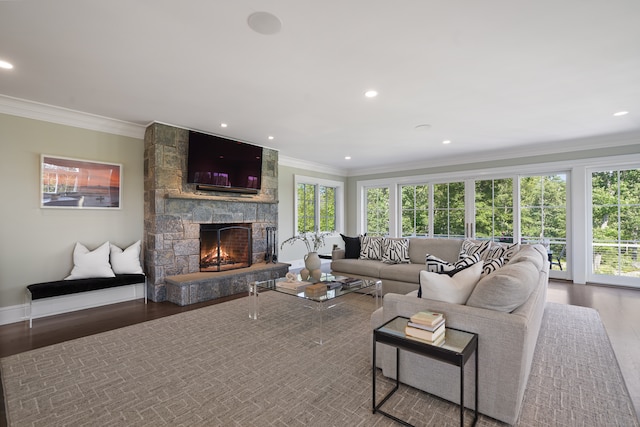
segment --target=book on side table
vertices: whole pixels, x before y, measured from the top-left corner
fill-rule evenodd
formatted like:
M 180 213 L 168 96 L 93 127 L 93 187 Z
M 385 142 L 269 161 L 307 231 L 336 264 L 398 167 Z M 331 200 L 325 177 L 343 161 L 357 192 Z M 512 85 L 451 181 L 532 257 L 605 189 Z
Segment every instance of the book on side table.
M 405 328 L 405 333 L 408 337 L 417 339 L 436 345 L 440 344 L 444 341 L 445 331 L 445 319 L 442 313 L 430 311 L 422 311 L 410 317 Z

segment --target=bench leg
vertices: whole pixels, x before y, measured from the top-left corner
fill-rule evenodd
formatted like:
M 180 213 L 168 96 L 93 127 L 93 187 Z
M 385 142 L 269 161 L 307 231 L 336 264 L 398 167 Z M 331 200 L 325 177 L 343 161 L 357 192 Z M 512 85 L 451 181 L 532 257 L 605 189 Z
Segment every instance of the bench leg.
M 29 320 L 29 327 L 31 330 L 32 326 L 32 297 L 31 293 L 29 289 L 27 289 L 25 293 L 25 310 L 27 311 L 26 316 Z

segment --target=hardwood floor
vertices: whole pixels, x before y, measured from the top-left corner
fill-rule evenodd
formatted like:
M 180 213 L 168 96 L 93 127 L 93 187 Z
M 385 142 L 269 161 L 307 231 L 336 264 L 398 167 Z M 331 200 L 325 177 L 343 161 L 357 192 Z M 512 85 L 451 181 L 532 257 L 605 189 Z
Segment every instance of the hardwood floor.
M 0 358 L 37 348 L 110 330 L 219 303 L 244 296 L 240 295 L 184 307 L 180 307 L 169 302 L 144 304 L 143 300 L 131 301 L 34 320 L 33 330 L 28 328 L 28 321 L 0 326 Z M 567 282 L 551 280 L 549 284 L 548 301 L 594 308 L 599 312 L 609 336 L 630 393 L 636 409 L 636 413 L 640 415 L 640 344 L 640 290 L 590 285 L 576 285 Z M 0 408 L 0 427 L 7 426 L 4 404 Z M 4 395 L 0 385 L 0 397 L 4 403 Z

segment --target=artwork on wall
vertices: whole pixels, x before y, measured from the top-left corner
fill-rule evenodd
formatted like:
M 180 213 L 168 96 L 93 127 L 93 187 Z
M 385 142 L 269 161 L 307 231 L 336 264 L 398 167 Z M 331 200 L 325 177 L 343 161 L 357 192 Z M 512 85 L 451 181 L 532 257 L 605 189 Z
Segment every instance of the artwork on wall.
M 57 157 L 46 155 L 41 155 L 41 208 L 96 209 L 121 209 L 121 186 L 122 164 L 117 164 L 91 161 L 62 157 Z

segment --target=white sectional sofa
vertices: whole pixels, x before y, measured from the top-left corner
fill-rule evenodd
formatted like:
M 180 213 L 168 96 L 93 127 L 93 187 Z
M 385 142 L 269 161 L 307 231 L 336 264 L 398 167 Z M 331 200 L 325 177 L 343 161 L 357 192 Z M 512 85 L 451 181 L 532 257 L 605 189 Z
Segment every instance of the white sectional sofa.
M 410 264 L 386 264 L 379 261 L 341 258 L 340 250 L 331 264 L 335 274 L 382 279 L 384 296 L 383 306 L 371 315 L 371 327 L 375 328 L 397 316 L 409 317 L 422 310 L 430 310 L 444 313 L 447 326 L 478 334 L 479 370 L 479 384 L 478 409 L 480 413 L 509 424 L 515 424 L 518 418 L 531 366 L 545 305 L 549 267 L 546 249 L 540 245 L 521 245 L 504 266 L 481 278 L 474 287 L 465 304 L 454 303 L 417 297 L 421 271 L 425 269 L 425 259 L 427 252 L 453 264 L 458 257 L 462 240 L 412 238 L 409 243 Z M 456 403 L 459 402 L 459 373 L 456 367 L 401 350 L 400 376 L 401 382 Z M 386 377 L 396 378 L 395 349 L 378 343 L 376 364 Z M 465 405 L 474 408 L 475 366 L 469 362 L 465 368 Z

